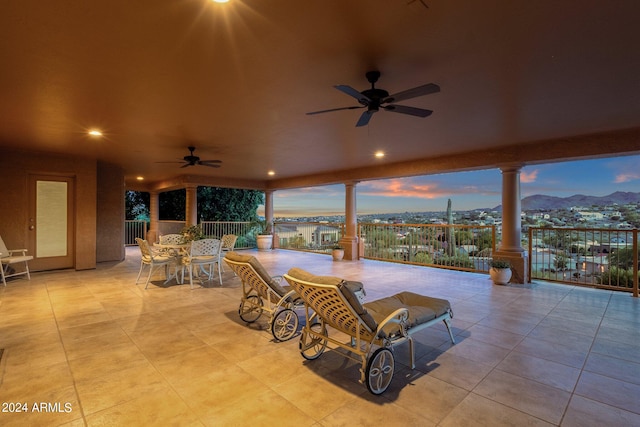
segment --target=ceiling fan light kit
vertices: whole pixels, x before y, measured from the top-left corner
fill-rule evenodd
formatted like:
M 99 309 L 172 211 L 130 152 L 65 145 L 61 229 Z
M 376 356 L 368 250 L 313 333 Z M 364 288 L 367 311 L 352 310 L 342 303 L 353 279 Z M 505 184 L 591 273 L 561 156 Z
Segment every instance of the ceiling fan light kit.
M 395 104 L 392 103 L 439 92 L 440 88 L 437 84 L 430 83 L 390 95 L 386 90 L 376 88 L 375 84 L 378 80 L 380 76 L 380 71 L 368 71 L 365 75 L 372 88 L 360 92 L 348 85 L 336 85 L 335 88 L 348 95 L 356 99 L 360 105 L 358 106 L 343 107 L 317 111 L 306 113 L 308 115 L 312 115 L 336 111 L 352 109 L 366 108 L 356 123 L 356 127 L 366 126 L 375 112 L 377 112 L 381 109 L 392 112 L 410 115 L 423 118 L 431 115 L 433 111 L 425 109 Z

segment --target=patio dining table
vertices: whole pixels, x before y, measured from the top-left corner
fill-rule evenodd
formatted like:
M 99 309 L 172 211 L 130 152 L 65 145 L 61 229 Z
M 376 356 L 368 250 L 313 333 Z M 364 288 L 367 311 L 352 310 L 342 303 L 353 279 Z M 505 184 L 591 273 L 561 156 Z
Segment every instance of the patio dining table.
M 155 243 L 154 248 L 164 251 L 175 257 L 174 266 L 174 271 L 172 274 L 170 270 L 164 283 L 167 283 L 174 278 L 179 284 L 183 284 L 184 274 L 184 260 L 188 253 L 190 247 L 190 243 L 172 244 L 163 244 Z M 180 272 L 182 277 L 177 277 Z

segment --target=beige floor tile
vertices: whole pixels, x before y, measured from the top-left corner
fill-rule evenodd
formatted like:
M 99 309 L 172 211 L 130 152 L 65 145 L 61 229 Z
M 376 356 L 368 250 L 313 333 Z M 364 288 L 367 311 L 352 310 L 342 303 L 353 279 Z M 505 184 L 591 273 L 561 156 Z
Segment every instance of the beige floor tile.
M 584 371 L 579 379 L 578 384 L 575 390 L 575 394 L 631 412 L 639 413 L 637 396 L 640 395 L 640 385 L 634 384 L 605 376 Z
M 568 392 L 573 391 L 580 374 L 580 370 L 576 368 L 516 352 L 511 352 L 496 368 L 496 369 L 539 382 Z
M 226 271 L 222 288 L 215 280 L 193 288 L 173 282 L 165 286 L 158 276 L 146 291 L 143 285 L 134 285 L 139 266 L 139 253 L 128 248 L 125 262 L 99 264 L 95 270 L 33 273 L 32 280 L 10 280 L 7 287 L 0 286 L 0 348 L 5 350 L 0 361 L 0 401 L 54 402 L 71 403 L 71 412 L 0 415 L 0 425 L 163 425 L 271 425 L 286 424 L 321 426 L 382 424 L 389 425 L 493 426 L 528 425 L 638 425 L 640 389 L 638 361 L 640 314 L 640 300 L 627 294 L 543 282 L 513 286 L 494 286 L 486 275 L 370 261 L 332 262 L 330 257 L 290 251 L 252 252 L 272 274 L 280 274 L 297 265 L 315 273 L 364 282 L 368 301 L 406 290 L 451 300 L 454 311 L 453 325 L 457 343 L 452 346 L 445 328 L 440 324 L 415 334 L 417 370 L 408 369 L 408 345 L 395 348 L 396 371 L 389 389 L 381 396 L 373 396 L 359 380 L 360 363 L 345 358 L 339 351 L 327 350 L 318 360 L 306 361 L 298 351 L 298 336 L 287 342 L 276 343 L 267 328 L 267 316 L 248 326 L 237 315 L 242 290 L 240 279 Z M 334 331 L 329 331 L 332 339 L 342 336 Z
M 119 405 L 86 416 L 87 427 L 98 426 L 168 426 L 172 425 L 179 426 L 200 426 L 204 425 L 198 418 L 178 396 L 168 388 L 163 393 L 143 395 Z
M 499 403 L 473 393 L 471 393 L 457 406 L 446 417 L 439 425 L 442 427 L 521 427 L 523 426 L 538 427 L 554 426 L 552 424 Z
M 430 376 L 464 389 L 470 391 L 493 369 L 493 366 L 445 352 L 440 354 L 427 355 L 416 362 L 416 369 L 420 370 L 426 373 Z
M 270 427 L 275 426 L 284 427 L 313 426 L 315 421 L 290 402 L 272 390 L 268 390 L 261 393 L 253 393 L 250 398 L 238 400 L 224 406 L 218 405 L 206 415 L 202 417 L 202 422 L 208 426 L 241 426 L 245 425 Z
M 363 395 L 362 397 L 354 400 L 340 407 L 319 421 L 322 426 L 341 427 L 366 427 L 374 425 L 379 425 L 389 427 L 407 427 L 411 426 L 422 427 L 434 427 L 437 425 L 418 414 L 407 410 L 389 401 L 381 396 Z
M 474 389 L 474 393 L 482 396 L 546 421 L 555 424 L 559 424 L 571 396 L 568 392 L 498 370 L 494 370 Z
M 574 395 L 571 400 L 568 408 L 562 422 L 563 427 L 605 426 L 628 427 L 635 427 L 640 425 L 640 414 L 627 411 L 576 395 Z

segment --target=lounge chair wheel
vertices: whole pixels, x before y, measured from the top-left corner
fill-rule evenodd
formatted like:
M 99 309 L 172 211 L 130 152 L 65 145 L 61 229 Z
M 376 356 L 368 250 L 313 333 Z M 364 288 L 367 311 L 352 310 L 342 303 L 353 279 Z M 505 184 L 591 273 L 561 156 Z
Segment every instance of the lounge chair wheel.
M 323 352 L 327 346 L 327 341 L 325 338 L 321 338 L 317 336 L 313 336 L 304 329 L 303 328 L 299 343 L 299 348 L 302 356 L 308 360 L 313 360 L 319 357 Z M 325 337 L 327 336 L 327 329 L 323 322 L 319 322 L 315 323 L 312 323 L 309 327 L 312 331 Z
M 297 332 L 299 320 L 297 314 L 291 309 L 287 308 L 280 311 L 278 313 L 273 320 L 271 327 L 271 331 L 275 339 L 279 341 L 285 341 L 291 339 L 295 334 Z
M 255 295 L 250 295 L 243 299 L 239 308 L 239 315 L 242 320 L 248 323 L 252 323 L 256 321 L 261 315 L 263 310 L 262 305 L 263 305 L 262 301 L 259 296 Z
M 394 360 L 393 353 L 388 349 L 383 347 L 376 350 L 369 359 L 366 370 L 366 386 L 370 392 L 376 395 L 382 394 L 388 387 L 392 379 L 394 371 Z

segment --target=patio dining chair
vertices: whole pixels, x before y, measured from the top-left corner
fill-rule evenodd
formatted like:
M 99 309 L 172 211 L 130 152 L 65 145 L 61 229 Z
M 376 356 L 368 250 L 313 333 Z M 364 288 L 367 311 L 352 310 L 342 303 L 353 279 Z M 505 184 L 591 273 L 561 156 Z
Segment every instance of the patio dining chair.
M 147 289 L 150 279 L 154 270 L 157 270 L 158 267 L 165 267 L 165 277 L 168 278 L 170 266 L 176 261 L 176 257 L 163 252 L 154 252 L 147 241 L 139 238 L 135 238 L 141 252 L 141 265 L 135 284 L 137 285 L 143 270 L 145 266 L 149 266 L 149 273 L 146 280 L 145 289 Z
M 194 266 L 196 269 L 197 273 L 203 272 L 208 276 L 208 280 L 212 280 L 213 271 L 217 266 L 219 282 L 222 286 L 222 278 L 220 265 L 222 244 L 221 240 L 217 239 L 203 239 L 192 241 L 191 244 L 189 254 L 185 259 L 185 263 L 189 274 L 190 285 L 192 289 L 193 287 Z M 208 271 L 204 268 L 208 266 Z
M 28 261 L 32 260 L 33 256 L 26 254 L 28 249 L 15 249 L 9 250 L 0 236 L 0 273 L 4 286 L 6 286 L 6 278 L 22 275 L 26 275 L 30 281 L 30 273 L 28 265 Z M 11 265 L 24 263 L 24 267 L 23 270 L 11 273 L 9 269 Z
M 223 254 L 233 251 L 237 240 L 237 236 L 232 234 L 224 234 L 221 239 L 222 243 L 221 254 L 221 258 L 223 258 Z M 220 263 L 223 273 L 224 271 L 224 263 Z

